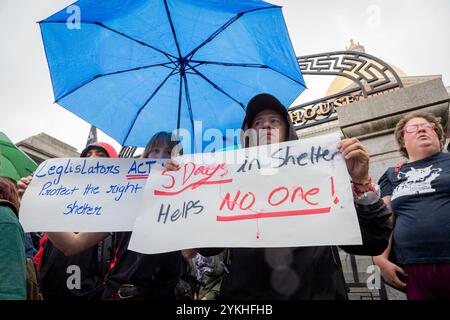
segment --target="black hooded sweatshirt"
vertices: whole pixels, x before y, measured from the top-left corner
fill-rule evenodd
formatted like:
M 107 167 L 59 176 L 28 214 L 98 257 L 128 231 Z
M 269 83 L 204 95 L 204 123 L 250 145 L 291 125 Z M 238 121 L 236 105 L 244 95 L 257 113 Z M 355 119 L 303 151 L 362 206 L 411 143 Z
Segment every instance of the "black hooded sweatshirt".
M 298 299 L 305 300 L 337 300 L 348 299 L 346 287 L 337 247 L 333 246 L 320 246 L 318 247 L 263 248 L 231 248 L 229 258 L 225 262 L 226 269 L 222 281 L 219 299 L 250 299 L 279 300 L 285 299 L 294 300 Z M 377 203 L 367 206 L 356 205 L 356 210 L 362 235 L 363 245 L 357 246 L 340 246 L 345 251 L 352 254 L 376 256 L 380 254 L 386 249 L 391 231 L 391 226 L 389 220 L 390 212 L 381 199 Z M 282 114 L 288 125 L 288 140 L 297 140 L 298 138 L 287 111 L 273 96 L 261 94 L 252 99 L 247 108 L 246 117 L 243 124 L 243 129 L 247 130 L 257 113 L 265 109 L 272 109 Z M 206 248 L 197 250 L 203 255 L 216 255 L 224 249 Z M 260 108 L 261 101 L 254 103 L 256 98 L 263 100 L 264 108 Z M 247 141 L 242 141 L 243 147 L 248 147 Z

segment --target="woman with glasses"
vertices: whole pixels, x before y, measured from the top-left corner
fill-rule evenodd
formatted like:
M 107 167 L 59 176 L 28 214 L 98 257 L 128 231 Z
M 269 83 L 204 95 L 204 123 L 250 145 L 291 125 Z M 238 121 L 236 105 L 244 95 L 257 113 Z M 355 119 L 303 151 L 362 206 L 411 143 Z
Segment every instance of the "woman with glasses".
M 380 179 L 379 183 L 383 199 L 392 209 L 392 219 L 395 226 L 388 248 L 382 255 L 373 257 L 375 263 L 380 267 L 382 275 L 385 281 L 397 288 L 406 291 L 408 299 L 431 299 L 446 300 L 450 299 L 450 154 L 442 152 L 445 140 L 445 135 L 442 127 L 438 120 L 431 114 L 422 112 L 413 112 L 403 117 L 396 126 L 395 137 L 400 148 L 400 152 L 408 159 L 407 163 L 388 170 Z M 395 257 L 396 264 L 390 261 L 391 250 Z

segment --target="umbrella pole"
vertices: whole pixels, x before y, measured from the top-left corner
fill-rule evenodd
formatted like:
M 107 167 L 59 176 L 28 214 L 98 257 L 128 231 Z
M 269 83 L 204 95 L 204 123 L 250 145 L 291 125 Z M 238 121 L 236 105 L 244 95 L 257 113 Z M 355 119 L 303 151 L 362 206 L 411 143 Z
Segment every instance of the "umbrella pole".
M 181 115 L 181 111 L 182 93 L 182 72 L 184 72 L 184 69 L 181 64 L 182 62 L 180 64 L 180 78 L 179 95 L 178 106 L 177 125 L 177 130 L 176 139 L 179 140 L 180 140 L 180 129 Z

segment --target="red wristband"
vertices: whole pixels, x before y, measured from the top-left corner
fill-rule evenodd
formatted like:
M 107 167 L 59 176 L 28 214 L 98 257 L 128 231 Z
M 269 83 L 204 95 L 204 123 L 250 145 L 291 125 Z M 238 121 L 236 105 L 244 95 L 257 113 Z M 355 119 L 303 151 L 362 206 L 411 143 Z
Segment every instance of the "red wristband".
M 353 190 L 356 195 L 360 195 L 371 191 L 374 192 L 376 192 L 376 187 L 374 185 L 370 184 L 369 184 L 367 188 L 368 189 L 360 190 L 357 188 L 353 187 Z
M 364 183 L 360 183 L 353 181 L 351 182 L 355 185 L 360 186 L 368 185 L 372 183 L 372 179 L 369 175 L 368 180 L 368 181 Z

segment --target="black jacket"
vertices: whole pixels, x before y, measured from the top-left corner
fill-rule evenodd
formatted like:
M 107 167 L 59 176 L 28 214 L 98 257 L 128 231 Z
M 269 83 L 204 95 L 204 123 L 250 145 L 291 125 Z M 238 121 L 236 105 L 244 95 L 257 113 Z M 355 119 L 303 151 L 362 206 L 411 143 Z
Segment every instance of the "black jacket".
M 64 299 L 77 300 L 88 300 L 95 290 L 101 287 L 103 281 L 98 258 L 98 246 L 96 245 L 75 256 L 67 256 L 53 245 L 48 239 L 45 243 L 42 258 L 40 272 L 40 280 L 41 290 L 44 300 L 60 300 Z M 80 288 L 73 287 L 69 288 L 67 282 L 72 284 L 76 283 L 75 277 L 80 276 Z M 71 266 L 77 266 L 80 272 L 74 269 L 67 269 Z
M 321 247 L 271 248 L 230 248 L 230 258 L 225 261 L 226 272 L 223 277 L 219 299 L 343 299 L 347 299 L 347 292 L 337 247 L 329 246 Z M 357 246 L 341 246 L 343 250 L 351 254 L 366 255 L 372 256 L 381 254 L 387 246 L 391 230 L 391 226 L 389 220 L 390 212 L 381 199 L 376 203 L 369 206 L 356 206 L 357 213 L 362 235 L 363 245 Z M 269 107 L 283 114 L 288 124 L 288 134 L 289 140 L 296 140 L 297 136 L 285 108 L 278 109 L 275 102 L 271 107 L 269 99 Z M 247 120 L 251 121 L 259 110 L 253 106 L 249 108 L 243 126 L 244 130 L 248 128 Z M 203 255 L 216 255 L 224 249 L 210 249 L 197 249 Z M 243 146 L 247 148 L 247 143 L 242 141 Z
M 230 248 L 230 260 L 224 262 L 228 272 L 224 272 L 219 299 L 303 299 L 308 300 L 325 299 L 329 300 L 342 299 L 347 299 L 347 292 L 339 256 L 336 247 L 328 246 L 321 247 L 271 248 Z M 369 206 L 357 206 L 356 209 L 362 234 L 363 246 L 340 246 L 343 250 L 351 254 L 364 255 L 379 255 L 386 249 L 391 231 L 391 226 L 388 219 L 390 212 L 381 200 L 376 204 Z M 203 255 L 217 255 L 224 249 L 197 249 Z
M 175 299 L 175 287 L 180 280 L 183 266 L 183 259 L 180 251 L 170 252 L 159 254 L 143 254 L 129 250 L 128 247 L 132 232 L 116 232 L 116 262 L 114 266 L 111 270 L 106 280 L 106 286 L 102 297 L 105 299 L 116 293 L 121 286 L 125 284 L 131 284 L 137 286 L 139 292 L 143 295 L 145 299 L 159 300 L 164 299 Z

